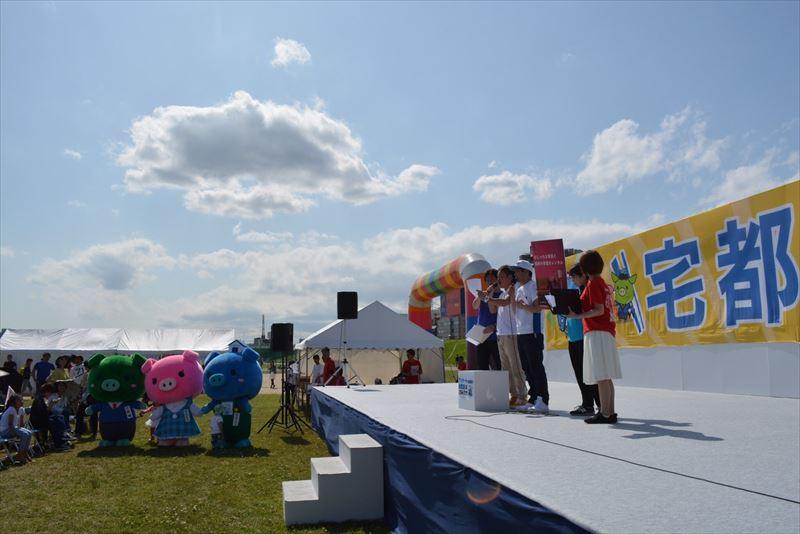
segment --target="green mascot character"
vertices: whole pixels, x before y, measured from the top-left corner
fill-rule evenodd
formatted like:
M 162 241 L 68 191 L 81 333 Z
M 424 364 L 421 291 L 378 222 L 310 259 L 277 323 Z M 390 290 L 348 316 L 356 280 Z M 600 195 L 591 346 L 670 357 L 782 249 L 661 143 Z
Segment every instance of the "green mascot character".
M 136 430 L 136 410 L 146 408 L 140 400 L 144 392 L 144 376 L 140 371 L 146 359 L 137 353 L 130 356 L 120 355 L 106 356 L 102 354 L 96 354 L 87 362 L 90 369 L 88 380 L 89 393 L 96 402 L 86 408 L 87 416 L 99 411 L 99 429 L 102 439 L 99 445 L 103 447 L 112 446 L 126 446 L 131 444 Z

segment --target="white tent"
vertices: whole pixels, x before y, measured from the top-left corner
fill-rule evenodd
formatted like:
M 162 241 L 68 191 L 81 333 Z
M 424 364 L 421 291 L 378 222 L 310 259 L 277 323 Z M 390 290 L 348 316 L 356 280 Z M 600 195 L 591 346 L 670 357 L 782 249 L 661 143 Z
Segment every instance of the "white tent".
M 153 329 L 70 328 L 51 330 L 27 329 L 6 329 L 0 338 L 0 353 L 4 362 L 7 354 L 12 354 L 18 365 L 23 365 L 26 358 L 39 359 L 42 353 L 49 352 L 54 359 L 61 354 L 75 354 L 89 357 L 96 353 L 113 354 L 127 354 L 138 353 L 144 356 L 156 356 L 188 350 L 192 350 L 201 354 L 213 351 L 224 351 L 235 340 L 234 329 Z
M 387 385 L 389 380 L 400 373 L 406 349 L 416 349 L 423 371 L 422 382 L 444 382 L 443 341 L 408 320 L 406 316 L 396 313 L 377 300 L 359 310 L 357 319 L 344 321 L 339 319 L 327 325 L 296 345 L 294 349 L 303 350 L 306 358 L 324 347 L 329 347 L 333 358 L 339 361 L 340 347 L 346 346 L 346 356 L 352 368 L 365 383 L 370 384 L 378 377 Z

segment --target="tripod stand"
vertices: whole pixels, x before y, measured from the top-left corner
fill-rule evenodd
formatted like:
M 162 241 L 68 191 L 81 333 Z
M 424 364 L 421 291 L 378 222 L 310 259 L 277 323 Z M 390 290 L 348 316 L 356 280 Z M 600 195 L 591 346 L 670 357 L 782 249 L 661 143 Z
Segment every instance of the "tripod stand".
M 344 381 L 347 388 L 350 388 L 350 382 L 355 379 L 364 387 L 366 384 L 354 368 L 348 361 L 346 355 L 347 346 L 346 329 L 347 319 L 342 319 L 340 333 L 339 353 L 341 365 L 339 369 L 322 385 L 326 386 L 338 376 L 341 376 Z
M 303 425 L 313 432 L 313 428 L 303 419 L 296 414 L 288 396 L 286 374 L 287 367 L 286 362 L 286 352 L 281 352 L 282 372 L 281 397 L 280 406 L 274 415 L 256 432 L 259 433 L 267 427 L 270 433 L 276 425 L 291 433 L 298 429 L 303 434 Z

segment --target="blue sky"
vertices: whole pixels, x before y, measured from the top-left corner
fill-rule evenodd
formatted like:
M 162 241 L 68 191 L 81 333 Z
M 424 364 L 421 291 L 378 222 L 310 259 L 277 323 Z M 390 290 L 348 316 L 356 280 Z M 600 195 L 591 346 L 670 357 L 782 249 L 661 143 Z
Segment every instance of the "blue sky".
M 800 106 L 800 3 L 790 3 L 370 4 L 2 3 L 0 22 L 0 324 L 5 327 L 156 326 L 231 326 L 245 338 L 256 332 L 262 312 L 269 321 L 294 321 L 299 332 L 312 331 L 334 316 L 336 290 L 357 289 L 363 304 L 377 298 L 402 311 L 414 277 L 464 252 L 482 252 L 494 264 L 514 259 L 531 239 L 563 237 L 568 246 L 590 247 L 798 178 Z

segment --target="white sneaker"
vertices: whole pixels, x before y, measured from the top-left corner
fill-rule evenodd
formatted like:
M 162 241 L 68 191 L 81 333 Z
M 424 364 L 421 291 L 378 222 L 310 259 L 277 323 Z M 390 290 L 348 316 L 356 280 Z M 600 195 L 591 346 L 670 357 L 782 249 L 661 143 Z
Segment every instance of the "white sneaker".
M 518 411 L 530 411 L 534 409 L 534 406 L 529 403 L 513 407 L 512 409 Z
M 544 403 L 541 397 L 537 397 L 535 402 L 534 405 L 534 411 L 540 413 L 544 414 L 548 414 L 549 413 L 549 409 L 548 405 Z

